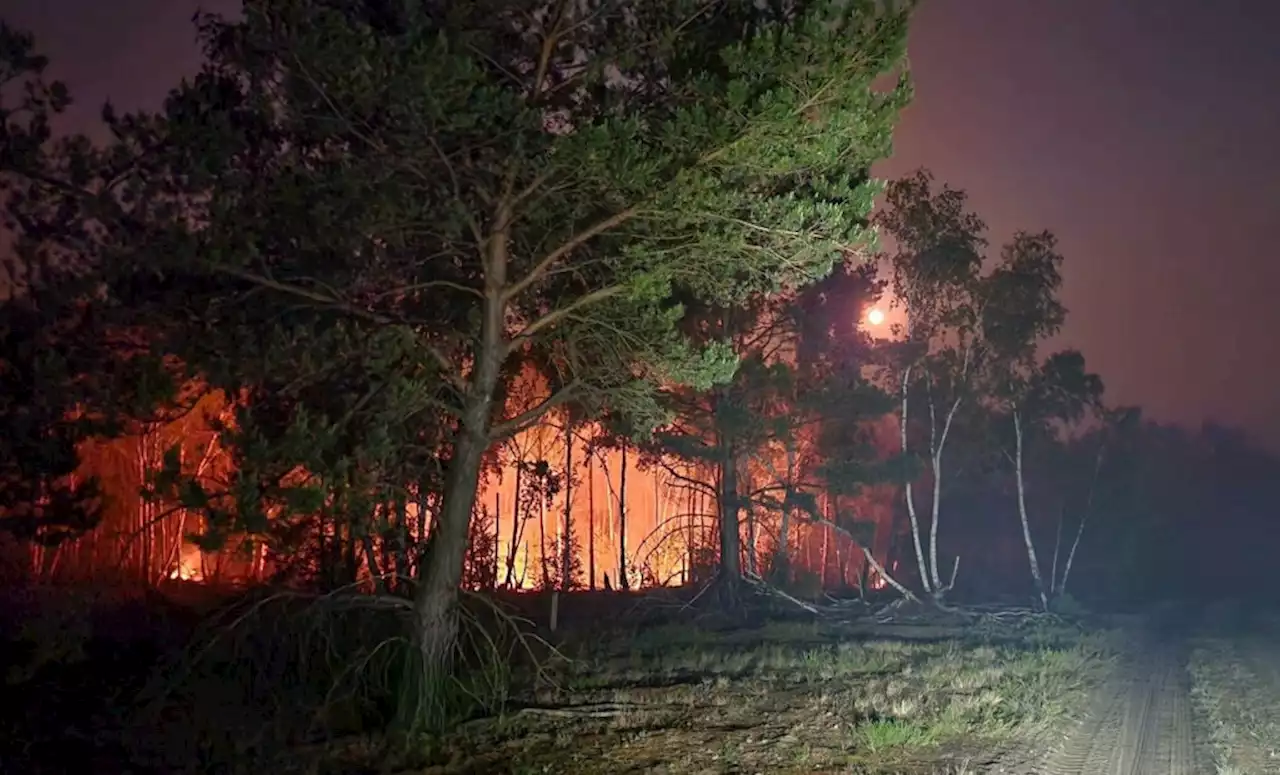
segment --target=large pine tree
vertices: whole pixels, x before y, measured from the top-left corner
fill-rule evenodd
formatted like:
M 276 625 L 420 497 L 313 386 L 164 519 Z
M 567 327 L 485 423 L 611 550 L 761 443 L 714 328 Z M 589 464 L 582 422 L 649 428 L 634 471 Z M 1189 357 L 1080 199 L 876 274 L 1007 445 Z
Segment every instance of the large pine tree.
M 656 395 L 663 384 L 708 388 L 731 377 L 736 362 L 725 342 L 692 340 L 681 328 L 682 298 L 728 308 L 826 276 L 846 248 L 869 239 L 866 219 L 878 188 L 863 172 L 889 151 L 892 126 L 908 94 L 905 80 L 881 90 L 877 79 L 901 64 L 910 4 L 841 0 L 747 3 L 671 0 L 649 3 L 482 0 L 467 3 L 334 0 L 246 0 L 242 20 L 200 18 L 208 63 L 196 78 L 177 87 L 158 116 L 112 117 L 115 155 L 136 159 L 112 184 L 112 197 L 85 196 L 80 204 L 110 208 L 111 244 L 96 268 L 109 294 L 150 330 L 150 344 L 241 403 L 225 441 L 235 450 L 239 476 L 225 495 L 187 491 L 217 531 L 264 531 L 266 514 L 334 504 L 356 513 L 434 459 L 443 460 L 439 505 L 416 581 L 417 638 L 429 678 L 448 670 L 457 627 L 453 611 L 483 458 L 494 443 L 570 403 L 589 415 L 609 409 L 643 432 L 667 419 Z M 532 358 L 557 372 L 556 390 L 530 411 L 509 417 L 501 399 L 514 360 Z M 102 175 L 63 182 L 82 191 L 102 191 Z

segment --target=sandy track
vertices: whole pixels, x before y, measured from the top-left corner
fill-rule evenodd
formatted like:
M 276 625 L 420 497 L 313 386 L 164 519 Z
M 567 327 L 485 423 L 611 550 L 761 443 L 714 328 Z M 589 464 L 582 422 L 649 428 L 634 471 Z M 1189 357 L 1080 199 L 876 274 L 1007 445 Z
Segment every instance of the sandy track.
M 1189 684 L 1182 656 L 1177 649 L 1159 647 L 1142 654 L 1102 689 L 1086 719 L 1036 772 L 1042 775 L 1200 775 L 1205 772 L 1196 759 L 1189 696 Z

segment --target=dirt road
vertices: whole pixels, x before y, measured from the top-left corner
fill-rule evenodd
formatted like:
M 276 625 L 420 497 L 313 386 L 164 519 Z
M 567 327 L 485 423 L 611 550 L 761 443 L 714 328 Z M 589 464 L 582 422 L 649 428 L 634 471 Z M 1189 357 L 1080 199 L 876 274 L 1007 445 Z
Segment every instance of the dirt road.
M 1153 637 L 1145 640 L 1114 680 L 1103 689 L 1086 719 L 1035 771 L 1041 775 L 1201 775 L 1209 771 L 1199 759 L 1195 741 L 1184 649 Z

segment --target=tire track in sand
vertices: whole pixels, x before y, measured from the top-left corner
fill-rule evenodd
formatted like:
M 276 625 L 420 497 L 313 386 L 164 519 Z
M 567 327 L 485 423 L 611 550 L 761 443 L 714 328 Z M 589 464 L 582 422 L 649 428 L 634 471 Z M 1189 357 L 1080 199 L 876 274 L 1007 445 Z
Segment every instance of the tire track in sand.
M 1143 659 L 1132 662 L 1101 690 L 1092 711 L 1081 725 L 1038 771 L 1043 775 L 1199 775 L 1204 771 L 1196 765 L 1187 677 L 1181 656 L 1172 648 L 1154 647 L 1141 655 Z

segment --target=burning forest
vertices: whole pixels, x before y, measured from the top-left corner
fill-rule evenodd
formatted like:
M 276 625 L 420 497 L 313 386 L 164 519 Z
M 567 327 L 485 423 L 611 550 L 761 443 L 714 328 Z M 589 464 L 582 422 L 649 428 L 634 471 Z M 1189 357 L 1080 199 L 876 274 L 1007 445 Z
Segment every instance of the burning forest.
M 1085 594 L 1176 582 L 1221 563 L 1209 515 L 1242 492 L 1271 493 L 1278 465 L 1236 438 L 1180 435 L 1103 402 L 1103 384 L 1078 350 L 1050 351 L 1065 323 L 1063 256 L 1053 233 L 1016 231 L 996 251 L 966 195 L 921 170 L 886 184 L 870 172 L 890 155 L 896 121 L 913 94 L 904 54 L 914 2 L 690 3 L 244 1 L 237 17 L 196 14 L 203 63 L 153 110 L 103 108 L 97 134 L 58 136 L 71 98 L 29 36 L 0 22 L 0 212 L 5 272 L 0 309 L 0 581 L 26 623 L 0 646 L 12 664 L 0 726 L 22 742 L 10 769 L 150 772 L 407 771 L 602 771 L 724 769 L 731 755 L 711 742 L 749 729 L 750 772 L 870 771 L 867 756 L 919 741 L 960 756 L 959 727 L 1055 731 L 1072 713 L 1060 700 L 1083 686 L 1070 672 L 1112 656 L 1068 622 L 1063 650 L 1042 639 Z M 868 641 L 897 615 L 956 626 L 967 646 Z M 500 738 L 519 726 L 562 758 L 517 761 Z M 1135 688 L 1179 685 L 1162 669 L 1121 682 Z M 1097 707 L 1155 707 L 1153 698 L 1115 695 Z M 378 765 L 334 763 L 371 742 Z M 965 605 L 981 598 L 1015 602 L 999 614 Z M 17 695 L 38 697 L 48 717 L 29 713 Z M 757 648 L 772 628 L 786 643 Z
M 641 589 L 658 586 L 681 586 L 709 579 L 718 563 L 720 501 L 714 468 L 620 438 L 610 438 L 598 422 L 566 428 L 566 415 L 548 417 L 491 450 L 473 518 L 465 581 L 471 589 Z M 204 391 L 174 421 L 140 423 L 132 434 L 87 440 L 78 446 L 79 464 L 66 483 L 92 479 L 99 483 L 100 521 L 93 529 L 65 540 L 9 546 L 5 553 L 8 577 L 49 583 L 94 582 L 156 586 L 178 581 L 229 587 L 287 579 L 310 585 L 357 584 L 372 589 L 380 579 L 391 580 L 413 564 L 399 554 L 413 555 L 429 534 L 435 498 L 411 496 L 379 508 L 381 527 L 365 535 L 352 535 L 321 513 L 292 518 L 289 530 L 271 530 L 215 548 L 201 545 L 206 526 L 199 511 L 157 496 L 155 481 L 169 455 L 210 492 L 225 490 L 234 476 L 234 462 L 219 441 L 219 429 L 229 414 L 228 403 L 220 393 Z M 841 509 L 858 514 L 868 548 L 883 557 L 888 551 L 900 486 L 872 485 L 854 497 L 823 493 L 818 509 L 829 525 L 796 508 L 788 514 L 759 498 L 746 509 L 739 528 L 743 567 L 753 574 L 769 577 L 783 556 L 789 578 L 815 590 L 853 588 L 862 583 L 884 585 L 868 572 L 860 545 L 832 517 Z M 772 464 L 753 461 L 743 468 L 743 487 L 766 492 L 787 456 L 782 450 Z M 869 428 L 886 455 L 891 454 L 896 431 L 889 416 Z M 526 372 L 521 397 L 543 387 L 535 373 Z

